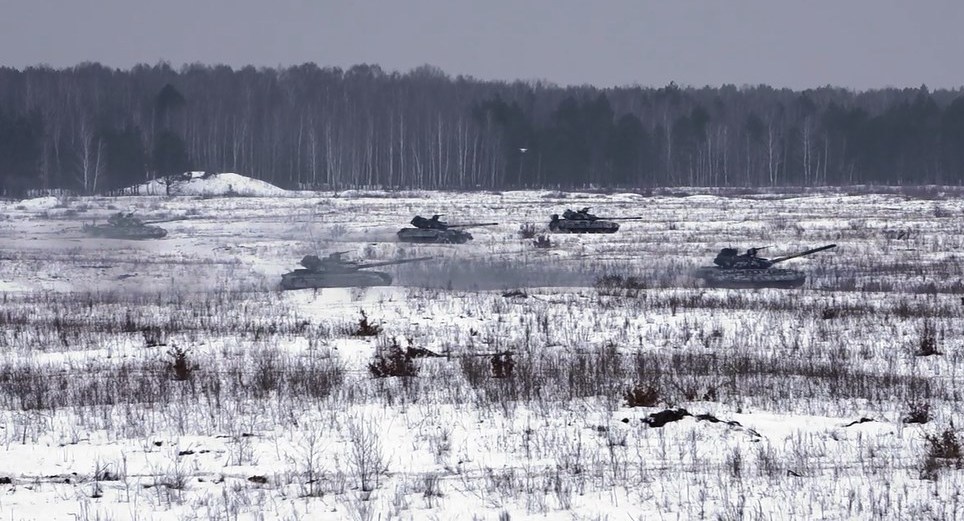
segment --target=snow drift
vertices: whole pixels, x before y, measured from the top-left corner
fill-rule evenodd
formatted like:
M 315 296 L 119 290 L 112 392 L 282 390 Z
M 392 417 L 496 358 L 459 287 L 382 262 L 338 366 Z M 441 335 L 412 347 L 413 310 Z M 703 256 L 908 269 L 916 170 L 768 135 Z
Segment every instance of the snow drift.
M 131 195 L 171 195 L 273 197 L 290 195 L 290 192 L 266 182 L 234 173 L 221 173 L 189 172 L 182 176 L 153 180 L 128 189 Z
M 15 204 L 18 209 L 29 211 L 37 211 L 48 210 L 57 207 L 60 202 L 58 198 L 53 196 L 47 196 L 43 197 L 40 197 L 22 200 Z

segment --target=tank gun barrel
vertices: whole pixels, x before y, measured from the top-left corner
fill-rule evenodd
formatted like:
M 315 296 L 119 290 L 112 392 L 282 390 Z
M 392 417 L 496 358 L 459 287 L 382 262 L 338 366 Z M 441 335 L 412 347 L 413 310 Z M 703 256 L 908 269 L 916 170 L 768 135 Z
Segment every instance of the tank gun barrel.
M 627 217 L 617 216 L 597 216 L 596 219 L 613 220 L 640 220 L 645 218 L 642 216 L 631 216 Z
M 428 256 L 424 257 L 420 257 L 408 259 L 404 259 L 391 261 L 385 261 L 366 263 L 361 263 L 357 265 L 358 269 L 377 267 L 381 266 L 401 264 L 422 261 L 431 259 L 434 257 Z
M 186 220 L 192 220 L 187 217 L 176 217 L 178 218 L 173 218 L 154 220 L 146 220 L 140 221 L 144 224 L 156 224 L 170 222 Z
M 449 228 L 464 228 L 473 227 L 494 226 L 500 223 L 466 223 L 464 224 L 450 224 L 446 226 Z
M 790 255 L 770 260 L 773 264 L 795 258 L 812 254 L 818 252 L 830 249 L 836 247 L 836 244 L 832 244 L 810 249 L 805 251 Z

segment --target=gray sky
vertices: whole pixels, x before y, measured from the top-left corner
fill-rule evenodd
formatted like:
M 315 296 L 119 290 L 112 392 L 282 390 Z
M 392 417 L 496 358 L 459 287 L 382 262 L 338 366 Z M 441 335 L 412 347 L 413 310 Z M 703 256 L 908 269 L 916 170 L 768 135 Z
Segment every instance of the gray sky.
M 451 74 L 466 74 L 483 79 L 545 79 L 562 85 L 573 84 L 662 86 L 673 80 L 682 85 L 767 84 L 798 89 L 829 84 L 859 89 L 892 86 L 958 87 L 964 85 L 964 0 L 663 0 L 157 0 L 0 0 L 0 65 L 19 67 L 44 63 L 60 68 L 90 60 L 125 69 L 137 63 L 225 63 L 231 65 L 284 66 L 312 61 L 322 66 L 377 63 L 387 70 L 406 71 L 427 62 Z

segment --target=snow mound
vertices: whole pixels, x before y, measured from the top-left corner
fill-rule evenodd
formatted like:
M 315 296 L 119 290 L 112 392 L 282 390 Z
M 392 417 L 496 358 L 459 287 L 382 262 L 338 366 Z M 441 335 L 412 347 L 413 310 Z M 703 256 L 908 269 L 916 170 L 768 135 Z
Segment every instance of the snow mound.
M 22 200 L 16 204 L 16 208 L 31 211 L 49 210 L 56 207 L 60 202 L 57 197 L 50 196 L 49 196 L 35 198 Z
M 288 191 L 263 181 L 233 173 L 218 173 L 190 172 L 171 180 L 163 179 L 153 180 L 132 188 L 131 193 L 142 195 L 168 195 L 217 196 L 273 197 L 290 195 Z M 170 182 L 170 192 L 166 185 Z

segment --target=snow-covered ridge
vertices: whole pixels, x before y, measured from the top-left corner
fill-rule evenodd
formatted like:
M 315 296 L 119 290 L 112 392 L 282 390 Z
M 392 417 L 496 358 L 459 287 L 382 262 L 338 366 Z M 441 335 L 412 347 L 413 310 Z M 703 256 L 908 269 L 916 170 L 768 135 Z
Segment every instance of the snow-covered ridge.
M 27 211 L 37 211 L 48 210 L 56 207 L 60 202 L 58 198 L 53 196 L 45 196 L 41 197 L 22 200 L 16 203 L 16 208 Z
M 266 182 L 248 177 L 235 173 L 222 173 L 190 172 L 175 179 L 156 179 L 124 190 L 131 195 L 175 195 L 269 197 L 290 196 L 296 193 L 278 187 Z

